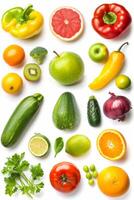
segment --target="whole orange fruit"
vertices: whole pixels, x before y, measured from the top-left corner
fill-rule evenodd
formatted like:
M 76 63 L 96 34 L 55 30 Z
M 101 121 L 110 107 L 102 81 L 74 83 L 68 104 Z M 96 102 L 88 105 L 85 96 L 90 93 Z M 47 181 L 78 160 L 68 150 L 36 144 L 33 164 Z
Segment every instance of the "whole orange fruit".
M 105 194 L 111 197 L 121 196 L 122 195 L 128 190 L 130 181 L 129 182 L 129 178 L 126 172 L 121 168 L 115 166 L 111 166 L 104 169 L 99 173 L 98 178 L 98 185 L 101 191 Z
M 3 56 L 3 57 L 6 63 L 11 66 L 18 67 L 17 65 L 21 64 L 25 57 L 25 53 L 23 48 L 18 45 L 14 45 L 16 44 L 8 46 L 4 51 Z
M 18 74 L 14 73 L 8 73 L 2 80 L 2 87 L 7 93 L 14 94 L 18 93 L 22 89 L 23 83 L 22 79 Z

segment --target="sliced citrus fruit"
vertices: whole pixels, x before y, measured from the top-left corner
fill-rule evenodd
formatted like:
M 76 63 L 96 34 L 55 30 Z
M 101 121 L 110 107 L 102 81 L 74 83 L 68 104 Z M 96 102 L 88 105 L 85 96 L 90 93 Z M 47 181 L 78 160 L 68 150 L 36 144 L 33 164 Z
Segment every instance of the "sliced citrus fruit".
M 32 137 L 29 141 L 28 146 L 30 151 L 34 156 L 41 157 L 45 155 L 49 152 L 50 147 L 50 143 L 48 139 L 48 138 L 43 135 L 39 134 L 36 134 L 36 135 Z
M 128 176 L 126 172 L 121 168 L 115 166 L 111 166 L 104 169 L 99 173 L 97 181 L 98 181 L 98 185 L 101 191 L 105 194 L 111 197 L 115 197 L 123 195 L 128 189 L 129 187 L 130 181 Z
M 79 37 L 82 32 L 83 32 L 84 28 L 84 22 L 82 14 L 77 10 L 75 8 L 69 7 L 60 7 L 53 11 L 53 12 L 50 18 L 50 27 L 53 34 L 59 38 L 65 41 L 70 41 L 74 40 Z
M 98 136 L 97 141 L 97 148 L 101 155 L 105 158 L 109 160 L 118 160 L 124 157 L 124 156 L 126 152 L 126 143 L 125 139 L 122 134 L 118 131 L 114 129 L 107 129 L 105 130 Z

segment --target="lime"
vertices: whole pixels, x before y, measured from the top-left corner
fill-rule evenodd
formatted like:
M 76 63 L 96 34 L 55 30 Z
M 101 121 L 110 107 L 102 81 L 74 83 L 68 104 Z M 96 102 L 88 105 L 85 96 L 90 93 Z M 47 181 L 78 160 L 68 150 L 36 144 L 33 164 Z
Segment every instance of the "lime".
M 47 137 L 43 135 L 39 134 L 36 134 L 36 135 L 32 137 L 29 141 L 28 146 L 30 151 L 33 155 L 37 157 L 41 157 L 45 155 L 49 152 L 50 147 L 50 143 Z
M 70 137 L 66 143 L 66 152 L 71 155 L 74 156 L 80 156 L 84 154 L 89 150 L 91 146 L 91 142 L 90 142 L 89 138 L 83 135 L 75 135 L 71 137 Z
M 125 75 L 122 74 L 118 76 L 115 81 L 116 82 L 116 86 L 120 89 L 128 89 L 126 88 L 130 87 L 131 83 L 131 81 L 129 77 Z

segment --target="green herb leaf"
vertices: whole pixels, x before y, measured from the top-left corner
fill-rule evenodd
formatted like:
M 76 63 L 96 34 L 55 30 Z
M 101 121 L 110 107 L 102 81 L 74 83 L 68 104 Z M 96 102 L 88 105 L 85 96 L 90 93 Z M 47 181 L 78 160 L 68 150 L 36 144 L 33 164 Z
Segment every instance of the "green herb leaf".
M 16 186 L 16 182 L 14 178 L 12 177 L 7 177 L 9 178 L 5 178 L 4 180 L 6 184 L 5 193 L 5 194 L 9 194 L 7 195 L 12 196 L 12 194 L 14 194 L 17 190 L 18 188 Z
M 55 153 L 55 157 L 56 157 L 58 153 L 62 150 L 64 146 L 64 142 L 62 137 L 58 137 L 55 141 L 54 147 Z
M 33 166 L 31 166 L 30 172 L 31 170 L 33 180 L 36 180 L 40 178 L 44 175 L 44 173 L 42 169 L 40 164 Z

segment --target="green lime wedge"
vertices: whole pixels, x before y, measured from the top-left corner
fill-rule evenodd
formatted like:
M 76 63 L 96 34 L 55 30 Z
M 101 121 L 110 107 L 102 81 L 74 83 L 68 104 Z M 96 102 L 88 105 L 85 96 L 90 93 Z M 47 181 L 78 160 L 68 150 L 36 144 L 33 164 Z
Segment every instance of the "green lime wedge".
M 33 155 L 37 157 L 41 157 L 45 155 L 49 152 L 50 147 L 50 143 L 48 138 L 46 136 L 39 134 L 34 135 L 32 138 L 30 138 L 28 145 L 29 150 Z

